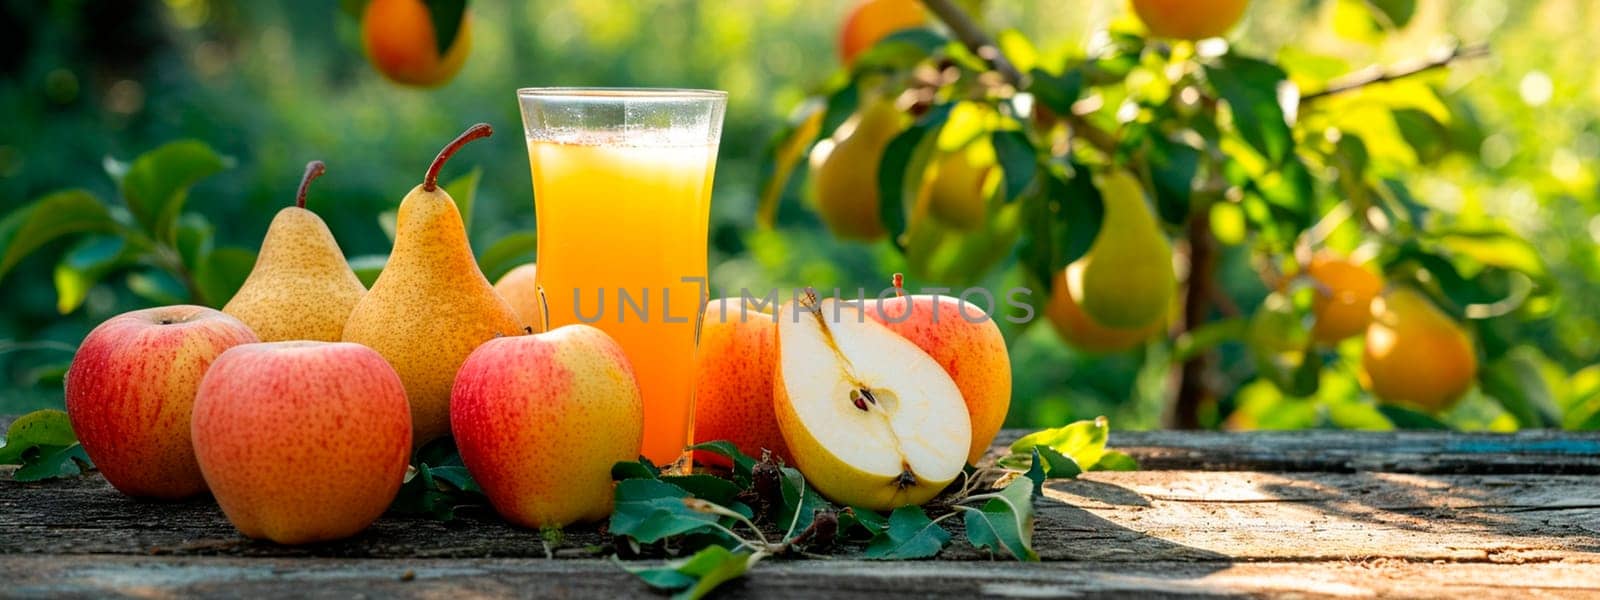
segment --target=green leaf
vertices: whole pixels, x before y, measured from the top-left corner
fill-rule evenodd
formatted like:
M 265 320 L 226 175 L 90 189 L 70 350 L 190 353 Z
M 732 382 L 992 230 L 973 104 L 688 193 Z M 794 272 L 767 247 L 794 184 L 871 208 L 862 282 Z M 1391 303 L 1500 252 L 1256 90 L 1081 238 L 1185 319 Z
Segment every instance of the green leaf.
M 349 259 L 350 267 L 362 282 L 364 286 L 370 288 L 381 273 L 386 264 L 388 255 L 360 255 Z
M 193 140 L 181 140 L 161 146 L 134 159 L 122 181 L 122 194 L 131 212 L 153 239 L 168 243 L 174 243 L 176 221 L 186 202 L 189 188 L 202 179 L 218 173 L 227 167 L 227 161 L 204 143 Z
M 506 235 L 495 242 L 479 256 L 478 262 L 483 273 L 492 282 L 497 280 L 506 273 L 518 266 L 532 261 L 537 248 L 537 234 L 532 231 L 518 231 Z
M 24 460 L 24 464 L 13 473 L 13 480 L 21 482 L 30 482 L 78 475 L 93 467 L 92 463 L 81 445 L 76 443 L 66 447 L 52 446 L 38 447 L 34 458 Z
M 1083 469 L 1092 469 L 1099 461 L 1104 454 L 1109 432 L 1109 421 L 1102 416 L 1093 420 L 1082 420 L 1062 427 L 1038 431 L 1024 436 L 1015 441 L 1010 448 L 1013 453 L 1028 453 L 1036 446 L 1042 446 L 1070 458 Z
M 1486 265 L 1517 271 L 1537 279 L 1545 279 L 1548 275 L 1548 270 L 1537 249 L 1528 241 L 1509 231 L 1490 230 L 1452 230 L 1434 233 L 1436 242 L 1453 255 L 1463 256 Z
M 896 508 L 888 518 L 887 527 L 870 541 L 863 554 L 864 558 L 876 560 L 903 560 L 927 558 L 937 555 L 950 541 L 951 537 L 940 525 L 929 519 L 921 507 L 909 505 Z
M 1017 130 L 999 130 L 991 133 L 991 142 L 995 150 L 997 161 L 1002 170 L 1005 190 L 1004 201 L 1011 202 L 1018 198 L 1034 180 L 1038 169 L 1036 152 L 1025 133 Z
M 781 470 L 780 487 L 782 499 L 782 507 L 778 514 L 777 526 L 787 532 L 797 533 L 804 530 L 812 524 L 817 510 L 833 510 L 833 505 L 821 496 L 814 487 L 809 485 L 798 469 L 784 466 Z
M 43 409 L 23 415 L 11 423 L 4 438 L 4 444 L 0 446 L 0 464 L 22 464 L 24 453 L 35 448 L 48 446 L 65 447 L 78 442 L 66 412 L 54 409 Z
M 906 199 L 915 197 L 922 184 L 924 172 L 937 145 L 938 132 L 948 120 L 955 103 L 946 103 L 933 107 L 913 125 L 893 138 L 885 148 L 878 169 L 879 199 L 879 216 L 896 248 L 905 251 L 904 234 L 907 228 Z
M 692 474 L 688 475 L 664 476 L 658 478 L 663 482 L 675 485 L 685 490 L 695 497 L 724 506 L 731 506 L 737 501 L 737 497 L 741 491 L 740 487 L 731 481 L 723 478 L 707 474 Z
M 818 135 L 818 139 L 828 138 L 855 113 L 861 101 L 859 80 L 852 79 L 845 85 L 834 91 L 827 96 L 824 109 L 824 118 Z
M 1027 234 L 1018 250 L 1030 273 L 1040 285 L 1049 285 L 1056 273 L 1085 254 L 1099 232 L 1104 215 L 1103 198 L 1092 182 L 1088 166 L 1075 164 L 1070 172 L 1056 169 L 1047 170 L 1038 191 L 1026 199 L 1024 209 Z
M 185 213 L 179 218 L 175 244 L 184 267 L 191 271 L 197 271 L 202 268 L 205 257 L 213 250 L 214 227 L 202 216 L 192 213 Z
M 696 532 L 713 532 L 719 519 L 716 515 L 697 511 L 688 507 L 683 501 L 692 495 L 681 487 L 654 479 L 627 479 L 617 483 L 615 490 L 615 508 L 611 517 L 609 529 L 611 533 L 630 537 L 641 543 L 652 543 L 673 536 Z
M 482 489 L 464 466 L 438 466 L 429 468 L 430 474 L 436 483 L 442 481 L 449 484 L 459 491 L 475 493 L 482 493 Z
M 247 249 L 232 247 L 223 247 L 210 252 L 205 258 L 199 269 L 193 275 L 206 304 L 215 308 L 219 308 L 226 304 L 244 283 L 256 261 L 256 253 Z
M 888 527 L 888 518 L 874 510 L 851 506 L 839 512 L 839 532 L 847 536 L 859 529 L 869 539 L 879 535 L 886 531 Z
M 1138 470 L 1138 461 L 1129 455 L 1120 451 L 1107 450 L 1101 458 L 1090 470 L 1097 471 L 1112 471 L 1129 472 Z
M 466 0 L 424 0 L 432 22 L 436 46 L 437 56 L 444 57 L 455 42 L 460 30 L 466 9 Z
M 57 308 L 61 314 L 68 314 L 83 304 L 90 289 L 108 274 L 132 262 L 136 251 L 121 237 L 113 235 L 92 235 L 79 240 L 55 267 L 53 279 L 58 297 Z
M 660 470 L 646 458 L 641 456 L 638 461 L 619 461 L 612 466 L 611 475 L 614 481 L 619 481 L 630 479 L 660 479 Z
M 1523 352 L 1513 352 L 1490 364 L 1480 371 L 1479 382 L 1484 393 L 1496 399 L 1506 411 L 1514 417 L 1521 428 L 1539 428 L 1560 427 L 1561 419 L 1552 394 L 1536 363 Z
M 1377 407 L 1378 412 L 1386 418 L 1398 429 L 1447 431 L 1451 429 L 1447 424 L 1428 414 L 1413 409 L 1379 403 Z
M 1071 115 L 1072 105 L 1079 99 L 1083 86 L 1083 73 L 1077 69 L 1070 69 L 1059 76 L 1053 75 L 1041 69 L 1036 68 L 1031 71 L 1031 82 L 1028 89 L 1039 103 L 1058 115 Z
M 1032 538 L 1034 519 L 1031 484 L 1028 480 L 1018 479 L 992 497 L 980 508 L 963 507 L 964 519 L 968 540 L 975 548 L 987 548 L 996 553 L 1003 552 L 1024 562 L 1037 562 L 1040 558 L 1032 547 Z
M 1042 445 L 1035 445 L 1027 453 L 1015 452 L 1001 458 L 997 463 L 1003 467 L 1024 472 L 1024 476 L 1034 483 L 1035 494 L 1041 494 L 1043 483 L 1050 479 L 1072 479 L 1081 474 L 1084 470 L 1075 459 Z
M 857 56 L 851 68 L 852 72 L 859 73 L 870 71 L 889 71 L 909 69 L 950 44 L 950 39 L 933 30 L 924 28 L 913 28 L 895 31 L 884 37 L 866 51 Z
M 724 547 L 712 545 L 702 549 L 687 558 L 669 562 L 660 566 L 642 567 L 622 566 L 654 589 L 676 593 L 673 598 L 689 600 L 701 598 L 723 583 L 744 575 L 755 561 L 752 553 L 747 551 L 733 552 Z
M 1180 224 L 1185 222 L 1189 216 L 1193 182 L 1199 167 L 1200 150 L 1179 142 L 1170 140 L 1160 135 L 1152 135 L 1145 138 L 1152 179 L 1156 193 L 1157 206 L 1162 219 L 1171 224 Z
M 0 280 L 26 256 L 47 243 L 67 235 L 90 232 L 107 232 L 116 230 L 117 224 L 106 207 L 84 190 L 67 190 L 53 193 L 15 210 L 0 220 Z
M 188 289 L 170 273 L 152 269 L 130 274 L 127 279 L 127 285 L 132 292 L 151 303 L 160 305 L 184 304 L 202 302 L 200 298 L 192 298 Z
M 718 440 L 699 443 L 693 446 L 689 450 L 703 450 L 727 458 L 734 467 L 734 475 L 741 481 L 748 482 L 753 468 L 757 460 L 743 453 L 731 442 L 723 440 Z
M 426 515 L 436 520 L 448 522 L 456 518 L 455 509 L 465 505 L 484 503 L 480 488 L 462 466 L 430 466 L 427 462 L 419 462 L 411 478 L 404 482 L 388 510 L 399 514 Z
M 472 215 L 475 203 L 475 198 L 482 175 L 482 167 L 478 166 L 473 168 L 467 173 L 443 185 L 444 190 L 452 197 L 456 204 L 464 225 L 464 229 L 470 238 L 473 225 Z
M 1278 165 L 1288 156 L 1292 143 L 1292 136 L 1278 97 L 1279 86 L 1287 81 L 1287 76 L 1278 66 L 1260 60 L 1229 54 L 1220 58 L 1218 64 L 1209 66 L 1205 69 L 1206 76 L 1222 99 L 1228 103 L 1234 127 L 1245 141 L 1263 155 L 1271 165 Z

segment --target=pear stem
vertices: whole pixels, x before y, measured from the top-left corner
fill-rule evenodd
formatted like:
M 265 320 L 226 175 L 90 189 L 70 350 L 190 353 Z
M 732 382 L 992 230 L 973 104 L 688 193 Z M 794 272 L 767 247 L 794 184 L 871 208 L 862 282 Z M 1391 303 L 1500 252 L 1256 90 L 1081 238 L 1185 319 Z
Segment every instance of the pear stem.
M 904 279 L 903 274 L 899 273 L 895 273 L 892 277 L 892 285 L 895 291 L 897 297 L 903 297 L 906 295 L 903 287 Z
M 444 147 L 435 158 L 426 172 L 422 186 L 425 191 L 431 192 L 437 189 L 437 177 L 445 162 L 463 146 L 469 142 L 492 135 L 492 127 L 486 123 L 479 123 L 470 127 Z
M 326 168 L 324 163 L 319 160 L 314 160 L 307 163 L 305 171 L 297 192 L 296 202 L 296 206 L 300 208 L 305 208 L 309 186 L 312 181 L 325 174 Z

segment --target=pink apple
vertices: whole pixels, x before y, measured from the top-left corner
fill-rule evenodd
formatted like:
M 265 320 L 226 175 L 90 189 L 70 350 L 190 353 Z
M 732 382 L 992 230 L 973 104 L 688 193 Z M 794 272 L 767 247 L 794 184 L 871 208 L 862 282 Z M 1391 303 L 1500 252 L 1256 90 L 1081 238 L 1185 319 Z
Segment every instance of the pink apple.
M 360 344 L 303 341 L 240 345 L 221 354 L 202 381 L 195 401 L 192 427 L 195 452 L 207 483 L 226 516 L 243 534 L 288 545 L 340 539 L 356 534 L 377 519 L 393 501 L 405 475 L 412 439 L 410 410 L 399 375 L 376 351 Z
M 80 345 L 66 377 L 66 406 L 74 431 L 91 459 L 112 486 L 130 496 L 177 500 L 206 490 L 190 439 L 190 412 L 200 381 L 213 360 L 232 346 L 259 341 L 243 322 L 219 311 L 199 306 L 179 305 L 133 311 L 111 318 L 94 329 Z
M 618 461 L 638 459 L 643 435 L 643 405 L 633 369 L 618 344 L 600 329 L 585 325 L 568 325 L 542 334 L 495 338 L 483 344 L 469 356 L 455 378 L 451 402 L 451 428 L 464 463 L 498 512 L 507 520 L 526 527 L 563 526 L 572 522 L 597 520 L 610 514 L 613 502 L 611 468 Z

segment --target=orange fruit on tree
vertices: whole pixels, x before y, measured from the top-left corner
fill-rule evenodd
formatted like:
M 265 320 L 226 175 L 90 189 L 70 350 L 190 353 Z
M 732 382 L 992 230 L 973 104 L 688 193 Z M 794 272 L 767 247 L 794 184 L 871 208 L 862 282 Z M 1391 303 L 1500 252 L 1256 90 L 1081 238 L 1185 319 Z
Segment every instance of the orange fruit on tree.
M 1320 343 L 1333 343 L 1366 331 L 1372 315 L 1371 302 L 1382 292 L 1383 282 L 1380 276 L 1368 267 L 1330 253 L 1318 253 L 1313 258 L 1305 273 L 1318 284 L 1314 291 L 1312 309 L 1315 319 L 1312 331 L 1313 338 Z
M 1372 303 L 1372 321 L 1367 330 L 1362 365 L 1362 381 L 1371 392 L 1384 402 L 1436 413 L 1449 408 L 1473 386 L 1478 364 L 1474 344 L 1463 327 L 1438 308 L 1426 297 L 1413 289 L 1401 288 L 1388 293 Z
M 362 17 L 362 44 L 373 66 L 388 79 L 401 84 L 423 87 L 434 87 L 448 82 L 461 68 L 471 47 L 471 15 L 463 8 L 458 28 L 442 52 L 433 14 L 424 0 L 369 0 Z
M 847 65 L 851 64 L 858 55 L 895 31 L 923 26 L 927 20 L 926 11 L 918 0 L 863 0 L 855 5 L 847 17 L 841 29 L 839 43 L 841 61 Z
M 1241 18 L 1248 4 L 1248 0 L 1131 0 L 1132 8 L 1150 32 L 1156 36 L 1188 40 L 1196 40 L 1221 36 L 1228 32 Z

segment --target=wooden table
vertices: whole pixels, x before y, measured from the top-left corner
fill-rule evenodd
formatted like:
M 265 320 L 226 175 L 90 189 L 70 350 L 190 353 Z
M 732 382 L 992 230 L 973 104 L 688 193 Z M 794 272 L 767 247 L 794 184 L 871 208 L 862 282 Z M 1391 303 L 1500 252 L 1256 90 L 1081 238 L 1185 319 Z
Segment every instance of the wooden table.
M 1052 482 L 1038 508 L 1035 545 L 1045 562 L 1033 565 L 993 559 L 968 546 L 961 534 L 937 561 L 884 563 L 849 559 L 763 562 L 749 578 L 724 586 L 720 597 L 855 597 L 876 599 L 938 595 L 1040 597 L 1173 597 L 1227 595 L 1306 597 L 1600 597 L 1600 435 L 1542 432 L 1502 436 L 1449 433 L 1364 433 L 1307 431 L 1278 433 L 1113 433 L 1112 445 L 1139 458 L 1144 471 L 1088 474 L 1075 481 Z M 286 548 L 242 539 L 208 500 L 166 505 L 134 501 L 117 494 L 98 476 L 31 484 L 16 483 L 0 470 L 0 596 L 467 596 L 645 596 L 647 589 L 597 550 L 608 542 L 591 529 L 575 531 L 549 560 L 537 536 L 477 513 L 457 523 L 387 517 L 356 539 L 312 548 Z

